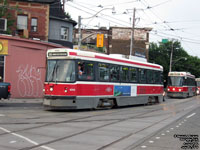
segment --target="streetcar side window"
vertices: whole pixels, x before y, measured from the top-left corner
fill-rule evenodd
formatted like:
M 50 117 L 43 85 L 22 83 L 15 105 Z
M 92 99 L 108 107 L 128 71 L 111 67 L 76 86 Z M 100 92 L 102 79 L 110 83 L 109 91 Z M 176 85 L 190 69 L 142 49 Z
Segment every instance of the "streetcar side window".
M 133 67 L 129 68 L 130 76 L 130 82 L 137 82 L 138 78 L 136 77 L 138 77 L 137 73 L 137 69 L 135 68 L 131 68 Z
M 129 82 L 129 68 L 125 66 L 121 66 L 120 71 L 120 75 L 122 83 L 123 82 Z
M 113 82 L 118 82 L 120 78 L 119 77 L 119 66 L 113 65 L 111 66 L 110 67 L 110 81 Z
M 109 81 L 109 65 L 104 63 L 99 63 L 98 66 L 98 77 L 100 81 Z
M 155 81 L 156 84 L 162 83 L 162 73 L 161 73 L 158 71 L 154 71 Z
M 146 83 L 146 70 L 144 69 L 139 69 L 139 70 L 140 83 Z
M 151 84 L 155 83 L 155 79 L 154 72 L 153 70 L 147 70 L 147 83 Z
M 94 80 L 94 63 L 83 61 L 79 61 L 78 64 L 78 79 L 81 80 Z

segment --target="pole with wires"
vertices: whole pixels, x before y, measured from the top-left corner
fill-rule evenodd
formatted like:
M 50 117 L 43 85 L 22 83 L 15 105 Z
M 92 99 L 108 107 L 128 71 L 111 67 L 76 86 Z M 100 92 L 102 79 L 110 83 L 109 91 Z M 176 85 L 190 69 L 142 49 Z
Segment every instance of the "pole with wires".
M 134 7 L 133 12 L 133 20 L 132 25 L 131 36 L 130 49 L 130 54 L 129 59 L 130 59 L 132 54 L 134 42 L 134 35 L 135 21 L 135 14 L 136 10 Z
M 81 36 L 82 38 L 81 31 L 81 16 L 78 16 L 78 36 L 79 34 L 78 43 L 78 49 L 80 49 L 81 43 L 81 39 L 82 41 Z

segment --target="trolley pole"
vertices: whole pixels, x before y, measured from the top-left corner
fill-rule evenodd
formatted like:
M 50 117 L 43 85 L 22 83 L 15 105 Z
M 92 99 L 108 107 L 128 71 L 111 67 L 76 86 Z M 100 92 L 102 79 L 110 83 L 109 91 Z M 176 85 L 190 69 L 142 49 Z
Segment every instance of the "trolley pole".
M 132 54 L 134 42 L 134 35 L 135 21 L 135 14 L 136 10 L 134 7 L 133 12 L 133 19 L 131 20 L 133 20 L 131 33 L 131 37 L 130 50 L 130 54 L 129 59 L 130 59 Z
M 82 41 L 81 36 L 82 38 L 81 31 L 81 16 L 78 16 L 78 32 L 79 36 L 78 41 L 78 49 L 80 49 L 81 45 L 81 39 Z

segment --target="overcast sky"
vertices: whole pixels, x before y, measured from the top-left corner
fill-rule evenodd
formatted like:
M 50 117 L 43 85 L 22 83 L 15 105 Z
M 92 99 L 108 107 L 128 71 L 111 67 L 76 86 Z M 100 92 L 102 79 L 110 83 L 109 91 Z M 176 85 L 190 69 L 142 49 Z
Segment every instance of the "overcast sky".
M 191 55 L 200 57 L 200 8 L 200 0 L 86 0 L 77 0 L 69 1 L 65 5 L 66 12 L 68 12 L 75 21 L 78 21 L 78 15 L 86 19 L 82 19 L 83 28 L 95 28 L 104 26 L 105 27 L 113 26 L 126 27 L 131 27 L 133 12 L 133 8 L 136 8 L 136 27 L 152 27 L 153 29 L 150 33 L 150 41 L 156 42 L 160 42 L 163 38 L 174 39 L 180 41 L 184 49 Z M 115 9 L 115 14 L 112 13 L 113 6 Z M 94 17 L 97 12 L 98 17 Z M 98 7 L 99 5 L 104 7 Z

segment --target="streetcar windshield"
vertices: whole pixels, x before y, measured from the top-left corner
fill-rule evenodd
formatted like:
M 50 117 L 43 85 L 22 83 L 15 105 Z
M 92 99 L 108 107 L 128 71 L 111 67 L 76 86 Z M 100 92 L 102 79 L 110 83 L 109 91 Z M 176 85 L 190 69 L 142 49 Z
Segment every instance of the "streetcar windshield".
M 200 81 L 196 82 L 198 87 L 200 87 L 200 82 L 198 82 Z
M 46 81 L 49 82 L 71 82 L 75 81 L 75 61 L 71 60 L 48 60 L 47 65 L 47 72 Z
M 183 86 L 184 79 L 183 78 L 183 77 L 170 76 L 168 79 L 168 85 L 171 86 Z

